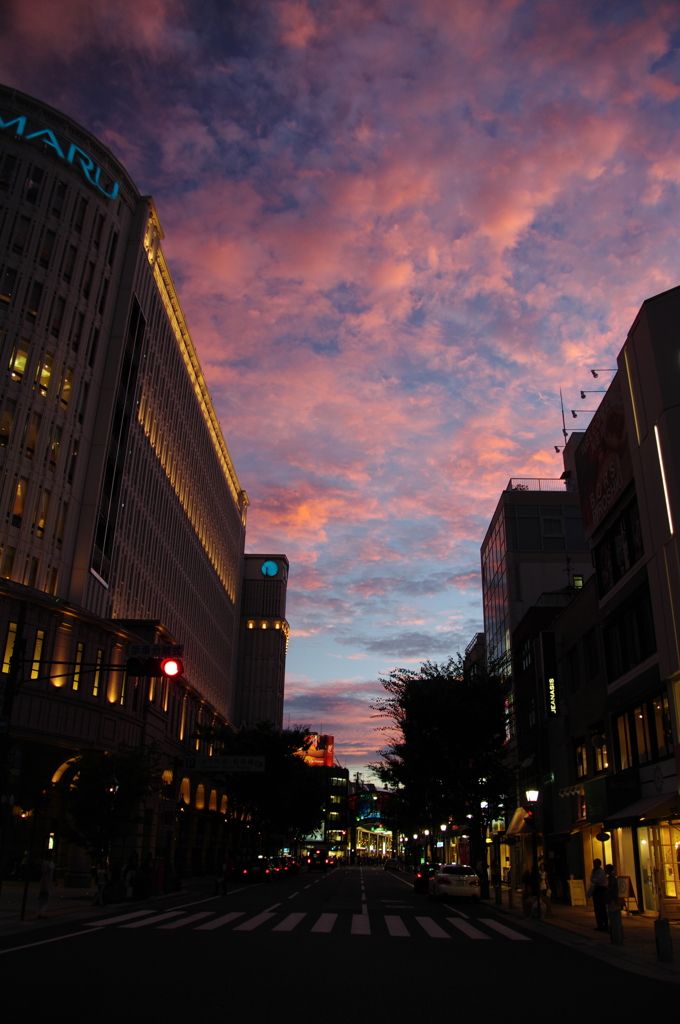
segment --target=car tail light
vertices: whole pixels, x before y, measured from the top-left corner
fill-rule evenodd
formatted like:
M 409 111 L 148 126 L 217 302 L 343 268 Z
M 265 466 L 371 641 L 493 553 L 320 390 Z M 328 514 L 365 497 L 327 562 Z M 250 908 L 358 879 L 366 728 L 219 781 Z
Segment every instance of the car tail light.
M 475 879 L 468 882 L 468 884 L 472 886 L 477 886 L 480 884 L 479 883 L 478 879 Z
M 247 874 L 247 869 L 243 869 L 243 873 L 246 874 Z
M 423 877 L 422 873 L 418 872 L 416 876 L 417 878 L 421 878 Z
M 270 870 L 269 869 L 265 869 L 265 873 L 268 874 L 270 873 Z

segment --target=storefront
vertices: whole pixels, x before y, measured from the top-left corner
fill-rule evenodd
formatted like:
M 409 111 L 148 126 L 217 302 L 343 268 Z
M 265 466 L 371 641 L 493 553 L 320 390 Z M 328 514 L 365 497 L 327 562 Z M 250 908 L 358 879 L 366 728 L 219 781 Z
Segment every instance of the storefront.
M 629 878 L 632 897 L 629 901 L 629 909 L 648 915 L 680 919 L 680 798 L 674 796 L 661 801 L 657 797 L 638 801 L 607 819 L 604 825 L 612 835 L 614 850 L 614 861 L 617 875 Z

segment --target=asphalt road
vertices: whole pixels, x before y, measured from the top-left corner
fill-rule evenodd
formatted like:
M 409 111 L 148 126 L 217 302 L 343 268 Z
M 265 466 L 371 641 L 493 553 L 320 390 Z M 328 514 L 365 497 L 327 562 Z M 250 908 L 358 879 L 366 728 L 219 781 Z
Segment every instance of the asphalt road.
M 646 1014 L 674 1004 L 677 990 L 671 985 L 626 972 L 521 928 L 521 924 L 496 914 L 488 906 L 449 901 L 435 904 L 424 894 L 416 894 L 404 878 L 379 869 L 339 868 L 327 874 L 305 872 L 270 884 L 233 885 L 225 897 L 196 893 L 147 904 L 108 908 L 98 917 L 7 936 L 0 942 L 0 970 L 32 1020 L 45 1013 L 52 1020 L 142 1021 L 192 1024 L 208 1014 L 232 1022 L 293 1021 L 328 1024 L 349 1015 L 362 1020 L 376 1012 L 391 1019 L 425 1019 L 433 1011 L 453 1016 L 493 1013 L 507 1021 L 562 1020 L 569 1014 Z

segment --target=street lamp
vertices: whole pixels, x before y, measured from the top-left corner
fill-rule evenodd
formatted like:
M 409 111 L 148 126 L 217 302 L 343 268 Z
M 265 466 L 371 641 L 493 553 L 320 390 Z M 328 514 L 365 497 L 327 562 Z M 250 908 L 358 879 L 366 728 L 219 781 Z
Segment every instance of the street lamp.
M 532 844 L 533 866 L 533 886 L 536 896 L 536 902 L 538 918 L 540 920 L 541 916 L 540 887 L 540 881 L 538 868 L 537 825 L 537 819 L 533 816 L 532 827 Z M 539 791 L 534 789 L 527 789 L 526 794 L 527 802 L 537 809 L 539 797 Z

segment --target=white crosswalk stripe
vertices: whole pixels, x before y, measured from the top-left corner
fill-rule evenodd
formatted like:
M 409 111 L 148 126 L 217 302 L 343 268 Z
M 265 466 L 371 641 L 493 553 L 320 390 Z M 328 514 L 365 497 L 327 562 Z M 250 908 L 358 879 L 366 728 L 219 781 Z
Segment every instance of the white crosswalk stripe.
M 336 913 L 322 913 L 316 923 L 311 930 L 312 933 L 317 933 L 326 934 L 331 932 L 338 916 Z
M 369 916 L 362 914 L 354 914 L 352 918 L 351 935 L 371 935 L 370 921 Z
M 292 931 L 295 926 L 307 916 L 306 913 L 299 912 L 301 913 L 291 913 L 281 922 L 271 930 L 275 932 L 287 932 Z
M 410 934 L 406 926 L 400 917 L 396 915 L 385 915 L 385 920 L 389 933 L 393 937 L 410 937 Z
M 239 918 L 244 916 L 244 912 L 232 912 L 199 926 L 194 930 L 213 930 L 223 926 Z
M 196 931 L 212 931 L 233 924 L 232 932 L 251 932 L 257 929 L 280 933 L 289 933 L 295 930 L 299 933 L 322 934 L 347 934 L 347 916 L 351 917 L 349 933 L 353 936 L 365 936 L 399 938 L 424 937 L 423 933 L 431 939 L 451 939 L 455 937 L 473 940 L 490 940 L 494 938 L 512 941 L 531 941 L 529 937 L 495 920 L 488 918 L 475 918 L 475 925 L 469 920 L 451 917 L 436 920 L 429 916 L 415 916 L 410 918 L 420 926 L 421 931 L 412 932 L 415 925 L 408 924 L 410 915 L 388 914 L 370 916 L 363 907 L 361 913 L 322 913 L 315 919 L 309 912 L 285 913 L 273 907 L 235 924 L 238 919 L 246 916 L 245 911 L 235 911 L 215 917 L 213 911 L 201 911 L 185 916 L 183 908 L 159 913 L 148 910 L 140 911 L 88 923 L 99 926 L 110 925 L 125 929 L 135 929 L 154 926 L 158 930 L 174 931 L 186 927 Z M 491 935 L 474 926 L 480 924 L 491 930 Z M 312 920 L 314 924 L 300 927 L 305 919 Z M 278 916 L 279 921 L 270 928 L 265 928 Z M 445 922 L 451 927 L 453 934 L 442 926 Z M 381 916 L 386 924 L 382 929 Z
M 449 939 L 452 937 L 445 931 L 432 919 L 428 917 L 417 917 L 416 919 L 422 927 L 431 938 L 440 938 Z
M 531 941 L 529 937 L 513 930 L 501 923 L 491 919 L 484 919 L 480 918 L 479 921 L 488 927 L 496 931 L 507 938 L 514 941 Z
M 466 921 L 452 918 L 447 918 L 448 922 L 472 939 L 479 940 L 489 940 L 491 937 L 478 930 Z
M 233 931 L 251 931 L 270 920 L 276 914 L 267 912 L 263 912 L 235 927 Z

